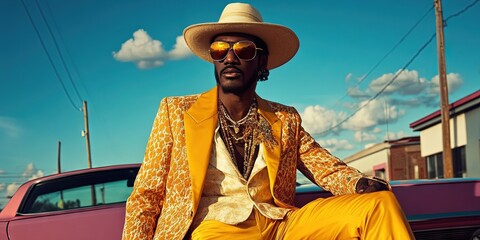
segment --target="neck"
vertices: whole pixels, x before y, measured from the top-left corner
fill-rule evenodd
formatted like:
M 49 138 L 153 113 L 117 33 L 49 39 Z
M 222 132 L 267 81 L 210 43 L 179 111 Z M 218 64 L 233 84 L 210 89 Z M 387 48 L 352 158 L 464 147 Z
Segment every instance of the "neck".
M 230 93 L 226 94 L 219 91 L 219 98 L 232 118 L 233 120 L 237 121 L 241 119 L 246 116 L 254 100 L 255 94 L 254 92 L 250 94 L 241 95 L 241 96 Z

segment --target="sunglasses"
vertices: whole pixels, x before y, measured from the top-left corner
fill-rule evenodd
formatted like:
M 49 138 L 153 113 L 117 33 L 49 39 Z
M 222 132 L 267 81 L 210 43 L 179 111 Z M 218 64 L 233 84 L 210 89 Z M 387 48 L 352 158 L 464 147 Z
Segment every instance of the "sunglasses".
M 221 61 L 225 59 L 229 52 L 231 48 L 239 60 L 249 61 L 255 58 L 257 54 L 257 50 L 265 50 L 261 48 L 257 48 L 254 42 L 244 40 L 246 41 L 240 41 L 233 43 L 218 41 L 213 42 L 210 46 L 209 51 L 211 58 L 215 61 Z

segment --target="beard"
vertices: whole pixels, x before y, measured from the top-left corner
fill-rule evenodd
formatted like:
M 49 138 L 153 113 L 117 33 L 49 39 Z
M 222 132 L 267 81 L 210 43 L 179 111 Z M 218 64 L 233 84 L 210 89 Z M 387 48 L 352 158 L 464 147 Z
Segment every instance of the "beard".
M 246 92 L 256 84 L 256 79 L 255 77 L 245 78 L 246 80 L 242 82 L 243 84 L 238 85 L 234 85 L 222 84 L 220 81 L 220 77 L 218 71 L 214 68 L 214 73 L 217 85 L 222 89 L 222 92 L 227 93 L 235 94 L 237 95 L 242 94 Z M 229 81 L 231 80 L 227 80 L 225 81 Z

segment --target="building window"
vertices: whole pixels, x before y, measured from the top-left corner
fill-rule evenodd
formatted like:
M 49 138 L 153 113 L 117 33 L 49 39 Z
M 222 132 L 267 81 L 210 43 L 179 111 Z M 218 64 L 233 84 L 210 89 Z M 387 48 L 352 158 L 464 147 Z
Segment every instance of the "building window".
M 465 146 L 461 146 L 463 147 L 458 147 L 454 149 L 453 149 L 452 153 L 454 177 L 466 177 L 466 161 Z
M 466 177 L 466 159 L 465 148 L 463 145 L 462 147 L 458 147 L 452 150 L 452 155 L 453 173 L 454 177 Z M 429 179 L 444 178 L 443 161 L 443 156 L 441 152 L 436 154 L 432 155 L 426 157 L 427 161 L 427 170 Z
M 386 166 L 387 166 L 385 162 L 374 166 L 373 167 L 373 175 L 376 177 L 387 180 L 386 170 Z
M 442 153 L 438 153 L 433 155 L 427 156 L 427 167 L 428 177 L 429 179 L 442 178 L 444 177 L 443 170 L 443 157 Z
M 385 169 L 384 168 L 375 170 L 374 171 L 375 178 L 376 177 L 383 179 L 386 179 Z

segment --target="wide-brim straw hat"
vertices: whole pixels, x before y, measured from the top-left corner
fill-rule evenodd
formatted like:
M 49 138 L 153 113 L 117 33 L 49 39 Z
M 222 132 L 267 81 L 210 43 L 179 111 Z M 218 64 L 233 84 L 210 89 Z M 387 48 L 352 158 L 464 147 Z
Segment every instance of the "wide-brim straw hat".
M 186 28 L 183 33 L 186 42 L 192 52 L 201 58 L 209 62 L 213 62 L 209 53 L 209 48 L 212 41 L 215 36 L 224 33 L 240 33 L 249 34 L 258 37 L 266 43 L 269 52 L 267 69 L 272 69 L 281 66 L 290 60 L 296 53 L 299 47 L 299 41 L 297 35 L 290 29 L 281 25 L 263 22 L 263 19 L 259 12 L 251 5 L 243 3 L 230 3 L 224 9 L 218 22 L 204 23 L 192 25 Z

